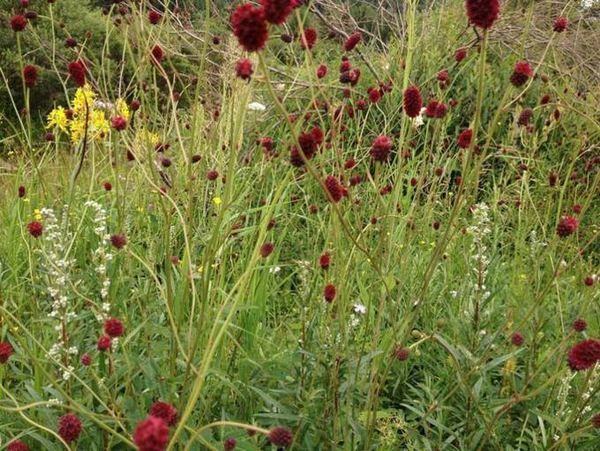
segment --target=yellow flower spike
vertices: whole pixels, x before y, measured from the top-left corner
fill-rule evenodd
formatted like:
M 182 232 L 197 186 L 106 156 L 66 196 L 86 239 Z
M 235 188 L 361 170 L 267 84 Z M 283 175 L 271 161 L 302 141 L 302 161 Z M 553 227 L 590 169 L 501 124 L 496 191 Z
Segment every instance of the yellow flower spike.
M 131 115 L 130 112 L 129 108 L 125 100 L 121 98 L 118 98 L 116 102 L 116 109 L 118 114 L 127 120 L 129 120 Z
M 223 200 L 219 197 L 217 196 L 212 199 L 213 203 L 217 206 L 221 205 L 222 201 Z
M 52 110 L 47 117 L 47 123 L 46 127 L 47 129 L 58 127 L 62 132 L 67 132 L 68 125 L 68 121 L 65 109 L 61 106 Z

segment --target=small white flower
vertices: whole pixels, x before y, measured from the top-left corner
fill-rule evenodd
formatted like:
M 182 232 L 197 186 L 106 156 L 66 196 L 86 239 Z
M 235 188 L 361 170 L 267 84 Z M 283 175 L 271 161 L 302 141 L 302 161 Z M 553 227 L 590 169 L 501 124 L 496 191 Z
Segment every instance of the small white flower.
M 280 272 L 281 270 L 282 269 L 278 266 L 276 266 L 269 269 L 269 273 L 274 274 L 276 274 Z
M 353 309 L 355 313 L 363 315 L 366 314 L 367 310 L 366 306 L 362 305 L 364 304 L 356 303 L 358 304 L 354 304 L 354 309 Z
M 266 110 L 266 106 L 258 102 L 253 102 L 248 105 L 248 109 L 252 111 L 264 111 Z

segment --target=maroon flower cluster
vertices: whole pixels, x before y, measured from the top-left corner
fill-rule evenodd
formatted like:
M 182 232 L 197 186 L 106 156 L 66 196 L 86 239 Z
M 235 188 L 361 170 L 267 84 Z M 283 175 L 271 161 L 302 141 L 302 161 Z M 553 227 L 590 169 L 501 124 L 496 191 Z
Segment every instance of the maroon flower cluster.
M 82 423 L 76 415 L 72 414 L 67 414 L 59 417 L 58 429 L 58 433 L 65 442 L 70 443 L 76 441 L 79 437 L 81 433 L 82 429 Z
M 275 427 L 269 431 L 268 438 L 269 442 L 277 447 L 285 448 L 289 448 L 292 444 L 293 440 L 293 436 L 292 432 L 288 429 L 284 427 Z
M 316 43 L 318 35 L 316 29 L 310 27 L 305 29 L 301 36 L 300 42 L 303 49 L 308 50 L 312 49 Z
M 431 99 L 426 106 L 425 115 L 430 118 L 443 118 L 446 114 L 448 110 L 447 105 L 434 99 Z
M 553 31 L 559 33 L 565 31 L 567 28 L 569 23 L 567 18 L 562 16 L 555 18 L 553 25 Z
M 238 40 L 239 44 L 248 52 L 255 52 L 264 48 L 268 37 L 268 29 L 264 9 L 256 7 L 248 3 L 242 5 L 235 9 L 231 17 L 231 23 L 234 34 Z
M 265 20 L 271 24 L 278 25 L 284 24 L 294 8 L 296 3 L 294 0 L 261 0 L 260 2 L 263 8 Z
M 27 88 L 32 88 L 35 86 L 37 79 L 38 76 L 38 72 L 36 66 L 32 65 L 26 65 L 23 69 L 23 76 L 24 82 Z
M 461 149 L 466 149 L 470 147 L 473 135 L 473 130 L 471 129 L 465 129 L 459 134 L 457 142 L 458 147 L 463 148 Z
M 403 106 L 404 104 L 404 111 L 410 118 L 414 118 L 420 115 L 422 105 L 422 100 L 419 88 L 415 86 L 409 86 L 404 93 Z
M 572 216 L 563 216 L 557 226 L 557 234 L 562 238 L 566 237 L 573 234 L 577 230 L 579 223 L 578 219 Z
M 323 143 L 324 137 L 323 131 L 318 127 L 314 127 L 311 131 L 302 133 L 298 139 L 301 151 L 302 151 L 306 160 L 311 160 L 315 155 L 320 145 Z M 293 166 L 298 167 L 303 166 L 305 162 L 297 146 L 292 146 L 290 154 L 290 161 Z
M 359 31 L 355 31 L 348 37 L 344 43 L 344 50 L 348 52 L 352 51 L 360 42 L 362 39 L 362 35 Z
M 388 137 L 383 135 L 377 137 L 374 141 L 371 147 L 370 152 L 371 157 L 376 161 L 380 162 L 384 162 L 388 161 L 392 146 L 392 140 Z
M 26 445 L 23 441 L 16 439 L 18 440 L 14 440 L 9 443 L 8 444 L 6 450 L 9 451 L 29 451 L 29 448 L 27 444 Z
M 149 416 L 137 425 L 133 435 L 133 440 L 139 451 L 163 451 L 167 446 L 169 438 L 169 429 L 166 422 L 160 418 L 153 416 Z
M 472 25 L 483 29 L 487 29 L 491 27 L 498 18 L 500 11 L 500 0 L 466 0 L 465 4 L 469 21 Z
M 251 60 L 244 58 L 239 60 L 236 64 L 235 70 L 237 76 L 243 80 L 249 80 L 253 73 L 253 66 Z
M 168 426 L 172 426 L 176 424 L 177 420 L 177 410 L 171 404 L 161 401 L 157 401 L 150 407 L 149 414 L 154 417 L 158 418 L 164 421 Z
M 26 17 L 22 15 L 16 15 L 11 17 L 10 21 L 10 25 L 13 31 L 15 32 L 19 32 L 23 31 L 26 27 L 28 22 Z
M 327 176 L 324 182 L 326 188 L 332 200 L 336 203 L 340 201 L 347 193 L 346 189 L 342 186 L 340 182 L 336 177 L 332 176 Z
M 574 371 L 586 370 L 592 368 L 600 359 L 600 340 L 592 339 L 588 339 L 574 345 L 568 353 L 568 363 L 570 368 Z
M 86 79 L 86 70 L 87 72 L 86 65 L 81 60 L 77 60 L 72 62 L 68 64 L 68 72 L 71 79 L 72 79 L 76 86 L 80 87 L 84 86 Z
M 520 61 L 515 64 L 513 72 L 510 79 L 511 83 L 516 87 L 519 87 L 526 83 L 529 78 L 534 76 L 533 69 L 530 64 L 526 61 Z
M 13 353 L 13 349 L 11 344 L 7 342 L 0 342 L 0 364 L 5 364 Z

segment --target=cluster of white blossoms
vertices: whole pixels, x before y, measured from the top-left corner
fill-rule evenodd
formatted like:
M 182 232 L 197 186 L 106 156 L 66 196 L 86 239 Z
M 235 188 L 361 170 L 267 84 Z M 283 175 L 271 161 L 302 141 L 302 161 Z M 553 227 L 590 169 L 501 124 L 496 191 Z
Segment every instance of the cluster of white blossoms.
M 106 211 L 99 203 L 90 200 L 85 203 L 85 206 L 94 210 L 95 214 L 94 219 L 94 232 L 100 240 L 98 247 L 94 250 L 93 255 L 94 262 L 96 266 L 95 270 L 102 285 L 100 294 L 101 300 L 101 310 L 95 314 L 98 321 L 104 321 L 108 315 L 110 308 L 110 304 L 108 300 L 109 291 L 111 283 L 108 273 L 107 265 L 112 260 L 113 255 L 110 251 L 110 236 L 108 232 Z
M 49 357 L 62 362 L 65 367 L 61 375 L 64 381 L 69 380 L 74 368 L 68 364 L 71 355 L 75 355 L 79 352 L 76 346 L 69 346 L 67 328 L 69 323 L 77 317 L 76 313 L 70 310 L 70 295 L 68 289 L 71 271 L 75 263 L 74 259 L 68 259 L 69 242 L 73 236 L 65 230 L 67 230 L 66 224 L 60 224 L 54 211 L 49 208 L 44 208 L 39 212 L 44 219 L 44 250 L 40 252 L 45 258 L 46 264 L 47 286 L 48 292 L 52 300 L 52 309 L 48 316 L 56 321 L 55 330 L 57 334 L 57 339 L 48 352 Z M 67 205 L 63 209 L 67 212 Z M 68 217 L 65 213 L 63 217 Z
M 473 224 L 467 228 L 467 232 L 474 238 L 470 248 L 470 257 L 474 263 L 472 270 L 475 277 L 476 281 L 472 286 L 476 296 L 480 296 L 483 302 L 491 295 L 485 284 L 488 271 L 489 261 L 486 244 L 488 235 L 491 234 L 489 214 L 489 207 L 484 203 L 479 203 L 473 207 Z

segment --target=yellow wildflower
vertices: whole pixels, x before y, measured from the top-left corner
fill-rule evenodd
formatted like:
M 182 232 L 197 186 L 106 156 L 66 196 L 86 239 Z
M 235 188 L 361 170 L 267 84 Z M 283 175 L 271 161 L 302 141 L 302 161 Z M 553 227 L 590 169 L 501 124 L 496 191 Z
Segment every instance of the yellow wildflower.
M 49 113 L 47 118 L 48 122 L 47 123 L 46 128 L 51 128 L 58 127 L 61 131 L 65 132 L 67 131 L 68 121 L 65 109 L 63 107 L 59 107 L 54 109 Z
M 75 95 L 73 102 L 73 108 L 75 115 L 86 115 L 86 111 L 92 109 L 94 102 L 96 98 L 96 95 L 88 84 L 85 84 L 82 88 L 78 88 Z
M 218 206 L 222 203 L 222 199 L 219 197 L 217 196 L 213 198 L 213 203 L 217 206 Z
M 125 100 L 121 98 L 118 98 L 116 102 L 116 107 L 117 113 L 125 119 L 129 121 L 131 115 L 130 112 L 129 108 Z
M 37 221 L 41 221 L 42 219 L 42 215 L 40 210 L 38 209 L 34 209 L 33 215 L 35 220 Z

